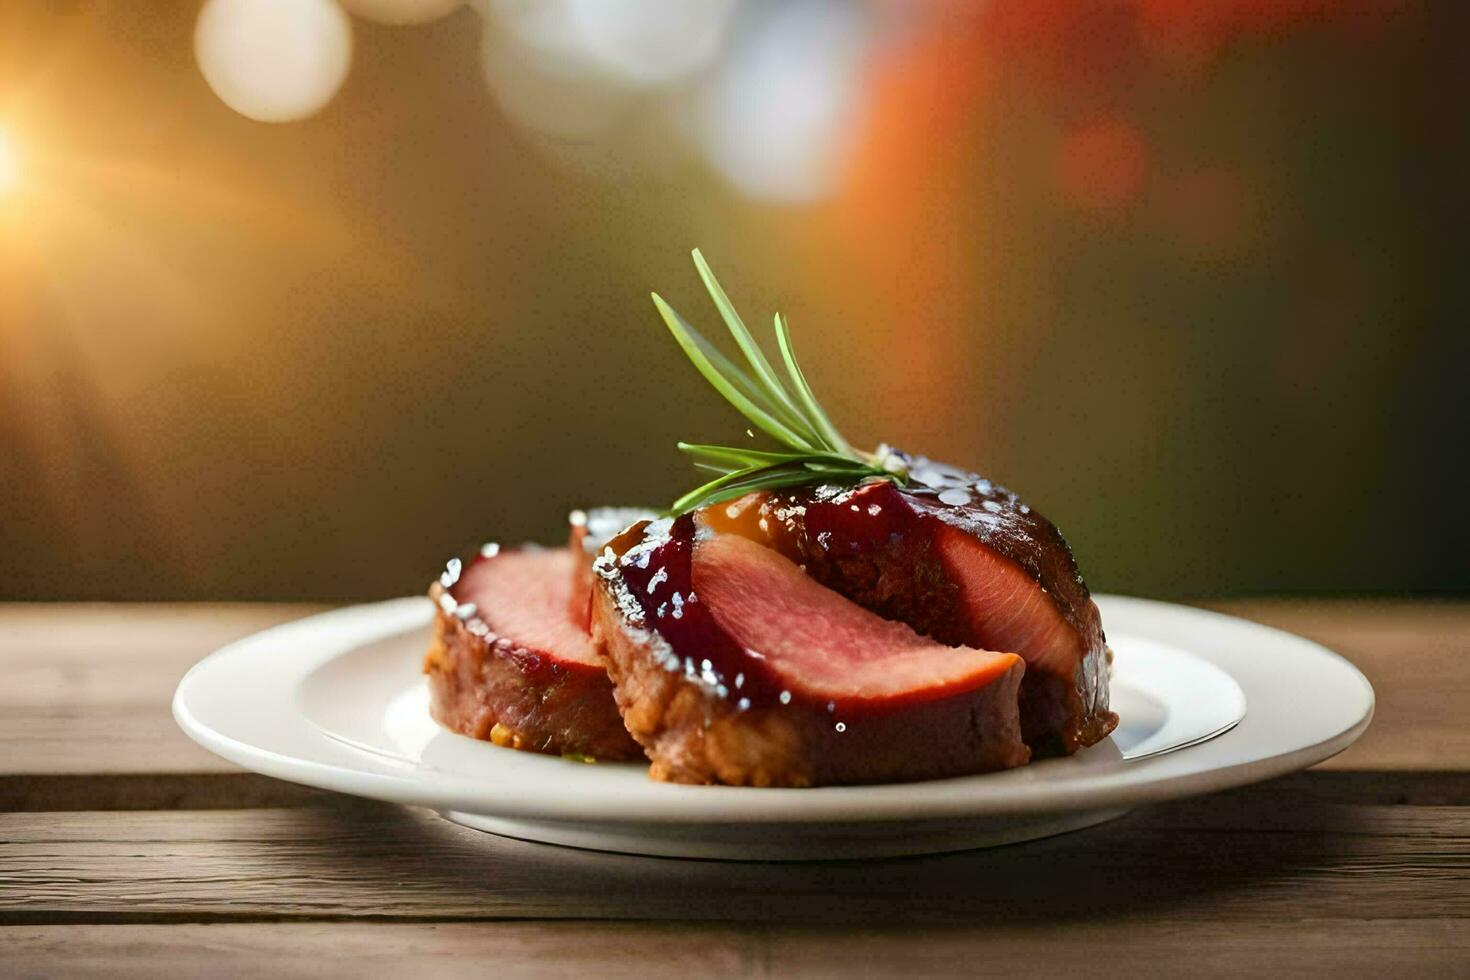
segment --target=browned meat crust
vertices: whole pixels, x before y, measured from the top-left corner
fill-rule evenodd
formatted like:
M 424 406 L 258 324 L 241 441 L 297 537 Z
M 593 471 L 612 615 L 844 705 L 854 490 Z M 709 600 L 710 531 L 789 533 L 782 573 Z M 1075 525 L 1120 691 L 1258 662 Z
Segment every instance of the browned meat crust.
M 1118 723 L 1109 707 L 1106 644 L 1100 618 L 1068 546 L 1055 526 L 1005 488 L 977 475 L 913 457 L 913 483 L 903 491 L 886 482 L 860 488 L 806 487 L 754 496 L 732 507 L 710 507 L 701 517 L 719 529 L 761 540 L 799 563 L 814 579 L 870 610 L 947 644 L 1021 653 L 1029 662 L 1019 698 L 1024 738 L 1037 756 L 1067 754 L 1104 739 Z M 965 600 L 966 582 L 999 576 L 1002 567 L 1013 569 L 1012 581 L 1024 581 L 1044 599 L 1026 619 L 1039 624 L 1030 634 L 1048 638 L 1037 646 L 1018 647 L 1012 607 L 1027 597 L 1013 591 L 1004 609 L 977 609 Z M 956 560 L 967 548 L 956 545 L 971 542 L 1002 562 L 977 571 Z M 992 628 L 995 620 L 1012 624 L 1008 631 Z
M 431 711 L 437 722 L 456 732 L 507 747 L 552 754 L 584 756 L 605 760 L 642 759 L 643 751 L 625 730 L 613 699 L 611 684 L 601 663 L 578 663 L 523 644 L 515 638 L 497 634 L 481 620 L 456 616 L 454 602 L 442 601 L 448 593 L 443 585 L 436 582 L 429 592 L 436 605 L 433 640 L 424 665 L 431 693 Z M 565 571 L 570 580 L 571 565 Z
M 675 543 L 652 562 L 600 560 L 592 601 L 593 639 L 604 656 L 626 728 L 648 750 L 652 778 L 674 782 L 787 787 L 908 781 L 975 773 L 1024 764 L 1030 754 L 1020 739 L 1017 692 L 1025 668 L 1018 658 L 991 683 L 931 699 L 876 706 L 848 703 L 839 708 L 785 692 L 774 704 L 769 696 L 738 704 L 739 692 L 699 680 L 677 666 L 686 655 L 716 657 L 716 647 L 729 642 L 703 601 L 685 600 L 678 617 L 685 648 L 676 649 L 651 623 L 659 614 L 649 612 L 643 600 L 652 593 L 639 577 L 651 568 L 662 597 L 673 582 L 684 597 L 694 595 L 687 587 L 689 550 L 677 537 L 692 534 L 693 522 L 685 518 L 670 537 Z M 619 555 L 642 537 L 640 527 L 612 543 Z M 846 716 L 852 723 L 834 724 Z
M 839 734 L 822 708 L 797 703 L 737 710 L 729 698 L 719 697 L 686 680 L 684 673 L 666 670 L 648 648 L 662 639 L 626 624 L 609 589 L 595 589 L 593 601 L 594 636 L 605 653 L 624 723 L 652 759 L 650 774 L 654 779 L 679 783 L 789 787 L 910 781 L 976 773 L 1024 764 L 1028 757 L 1020 743 L 1016 704 L 1022 669 L 1020 665 L 1001 680 L 965 694 L 868 718 Z

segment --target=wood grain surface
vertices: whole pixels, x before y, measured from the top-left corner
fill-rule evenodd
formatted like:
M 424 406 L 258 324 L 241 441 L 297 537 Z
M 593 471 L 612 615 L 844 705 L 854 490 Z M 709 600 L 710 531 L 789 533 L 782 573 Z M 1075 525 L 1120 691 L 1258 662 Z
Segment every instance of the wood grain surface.
M 230 976 L 258 978 L 360 976 L 500 977 L 642 978 L 660 976 L 724 978 L 801 977 L 1085 975 L 1227 977 L 1462 976 L 1470 937 L 1460 923 L 1442 919 L 1321 920 L 1300 918 L 1243 929 L 1237 923 L 1070 923 L 1064 937 L 1047 925 L 899 928 L 879 923 L 859 930 L 763 925 L 728 926 L 679 923 L 282 923 L 7 927 L 7 967 L 15 976 L 213 976 L 228 962 Z
M 477 834 L 416 810 L 341 797 L 244 773 L 194 747 L 174 726 L 167 707 L 174 685 L 191 664 L 223 643 L 315 610 L 304 606 L 0 606 L 0 976 L 397 975 L 739 976 L 962 975 L 1057 970 L 1205 974 L 1470 976 L 1470 603 L 1274 600 L 1224 604 L 1216 608 L 1313 638 L 1349 657 L 1369 676 L 1379 697 L 1375 724 L 1357 745 L 1317 769 L 1253 787 L 1146 809 L 1084 832 L 1007 848 L 904 860 L 783 865 L 677 861 L 560 849 Z

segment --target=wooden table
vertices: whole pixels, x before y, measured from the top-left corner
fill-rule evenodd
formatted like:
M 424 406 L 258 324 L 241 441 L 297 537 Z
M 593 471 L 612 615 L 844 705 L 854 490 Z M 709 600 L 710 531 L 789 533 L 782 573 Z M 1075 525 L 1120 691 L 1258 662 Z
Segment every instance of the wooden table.
M 894 861 L 772 865 L 695 862 L 598 854 L 501 839 L 452 826 L 424 812 L 318 792 L 238 771 L 193 745 L 174 726 L 167 707 L 175 683 L 189 665 L 225 641 L 314 610 L 303 606 L 0 606 L 0 975 L 440 975 L 721 976 L 988 973 L 992 972 L 1257 974 L 1470 975 L 1470 604 L 1272 600 L 1220 608 L 1317 639 L 1345 654 L 1366 672 L 1378 692 L 1378 718 L 1357 746 L 1314 770 L 1248 789 L 1150 808 L 1082 833 L 991 851 Z

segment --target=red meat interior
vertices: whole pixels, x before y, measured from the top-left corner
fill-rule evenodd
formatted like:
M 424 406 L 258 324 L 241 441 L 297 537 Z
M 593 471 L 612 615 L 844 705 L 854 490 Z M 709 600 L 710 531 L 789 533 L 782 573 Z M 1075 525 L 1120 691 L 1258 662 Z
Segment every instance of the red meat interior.
M 1077 634 L 1070 628 L 1047 593 L 1021 569 L 969 535 L 948 526 L 936 530 L 935 546 L 953 581 L 958 583 L 975 639 L 991 648 L 1013 651 L 1023 656 L 1032 669 L 1041 669 L 1070 678 L 1085 651 Z
M 927 700 L 987 685 L 1021 662 L 1012 654 L 944 646 L 917 634 L 908 626 L 879 617 L 813 581 L 792 562 L 771 549 L 734 534 L 703 535 L 694 548 L 692 573 L 695 595 L 706 604 L 722 628 L 794 692 L 818 699 L 876 701 Z
M 531 649 L 541 651 L 567 662 L 600 667 L 601 663 L 585 630 L 573 619 L 570 610 L 576 560 L 569 549 L 510 551 L 470 564 L 453 592 L 459 601 L 475 603 L 476 613 L 493 631 Z

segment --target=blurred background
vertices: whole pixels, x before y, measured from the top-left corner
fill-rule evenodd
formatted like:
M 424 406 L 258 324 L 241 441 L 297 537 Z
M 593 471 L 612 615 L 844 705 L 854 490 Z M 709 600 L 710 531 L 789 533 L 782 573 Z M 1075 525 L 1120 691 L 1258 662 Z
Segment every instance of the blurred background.
M 1063 529 L 1094 589 L 1170 597 L 1297 592 L 1470 592 L 1465 480 L 1467 331 L 1459 241 L 1470 209 L 1466 62 L 1470 6 L 1451 0 L 1176 0 L 929 2 L 650 0 L 174 0 L 6 0 L 0 7 L 0 599 L 368 598 L 420 591 L 449 555 L 487 539 L 559 541 L 571 506 L 668 501 L 697 482 L 673 442 L 734 440 L 744 428 L 677 352 L 647 298 L 656 288 L 697 325 L 718 329 L 687 254 L 699 245 L 753 325 L 785 311 L 818 396 L 858 443 L 891 443 L 975 469 L 1015 488 Z

